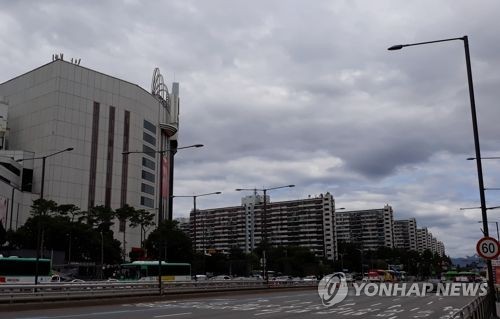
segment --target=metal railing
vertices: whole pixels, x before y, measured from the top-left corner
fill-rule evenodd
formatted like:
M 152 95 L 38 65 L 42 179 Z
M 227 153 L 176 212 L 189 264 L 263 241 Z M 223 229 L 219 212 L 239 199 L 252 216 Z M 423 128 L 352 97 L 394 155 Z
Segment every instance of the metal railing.
M 468 304 L 461 309 L 450 318 L 455 319 L 467 319 L 471 318 L 476 319 L 488 319 L 492 318 L 491 307 L 491 303 L 494 302 L 489 296 L 482 296 L 478 297 Z
M 158 281 L 135 281 L 133 282 L 96 282 L 74 283 L 57 283 L 33 285 L 18 284 L 6 285 L 0 285 L 0 304 L 27 302 L 59 301 L 104 298 L 143 296 L 151 296 L 159 294 Z M 317 287 L 317 282 L 299 281 L 267 282 L 260 280 L 222 280 L 220 281 L 210 280 L 205 281 L 163 282 L 162 287 L 162 294 L 191 293 L 198 293 L 224 291 L 239 290 L 292 288 L 307 287 Z

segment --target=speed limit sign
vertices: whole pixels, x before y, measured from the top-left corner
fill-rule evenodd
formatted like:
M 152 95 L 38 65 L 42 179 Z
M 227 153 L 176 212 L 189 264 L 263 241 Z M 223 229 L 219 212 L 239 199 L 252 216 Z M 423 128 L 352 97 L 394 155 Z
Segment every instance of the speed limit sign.
M 491 237 L 482 237 L 478 242 L 476 248 L 477 251 L 480 256 L 486 259 L 495 259 L 499 254 L 500 253 L 499 244 L 497 240 Z

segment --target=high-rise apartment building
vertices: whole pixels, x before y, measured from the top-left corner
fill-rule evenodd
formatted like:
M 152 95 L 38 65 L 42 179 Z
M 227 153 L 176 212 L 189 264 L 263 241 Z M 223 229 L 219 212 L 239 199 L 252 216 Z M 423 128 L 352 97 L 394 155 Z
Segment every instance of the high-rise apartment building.
M 417 227 L 415 218 L 412 218 L 404 220 L 394 220 L 394 247 L 397 248 L 417 251 L 417 236 L 416 231 Z
M 333 197 L 329 192 L 313 198 L 276 202 L 271 202 L 268 195 L 266 199 L 265 211 L 267 224 L 263 224 L 264 206 L 264 197 L 259 195 L 246 196 L 242 200 L 241 206 L 226 207 L 220 208 L 192 211 L 190 216 L 191 230 L 191 238 L 194 242 L 194 247 L 198 251 L 227 253 L 233 247 L 237 247 L 248 253 L 254 250 L 262 240 L 265 232 L 267 236 L 267 241 L 272 245 L 295 245 L 309 248 L 317 256 L 332 260 L 336 260 L 336 243 L 334 225 L 334 213 L 335 205 Z
M 375 250 L 380 247 L 394 247 L 393 222 L 393 211 L 391 206 L 387 205 L 383 208 L 379 209 L 360 210 L 356 211 L 338 211 L 335 215 L 335 220 L 338 243 L 342 242 L 359 244 L 365 250 Z

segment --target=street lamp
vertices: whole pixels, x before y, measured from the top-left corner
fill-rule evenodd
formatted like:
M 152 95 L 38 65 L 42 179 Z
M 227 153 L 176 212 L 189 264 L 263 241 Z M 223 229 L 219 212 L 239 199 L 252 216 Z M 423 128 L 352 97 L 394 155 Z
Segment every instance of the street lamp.
M 497 221 L 489 221 L 489 223 L 494 223 L 496 224 L 497 236 L 497 241 L 499 241 L 500 243 L 500 237 L 499 226 Z M 482 223 L 482 221 L 478 221 L 478 223 Z
M 123 155 L 134 154 L 159 154 L 159 173 L 160 177 L 159 181 L 158 200 L 158 229 L 163 219 L 163 205 L 162 201 L 163 197 L 162 195 L 163 185 L 163 158 L 164 154 L 171 151 L 175 151 L 183 149 L 194 148 L 199 148 L 205 146 L 202 144 L 196 144 L 182 147 L 178 147 L 174 149 L 162 149 L 148 152 L 146 151 L 130 151 L 122 152 Z M 161 237 L 161 230 L 159 233 L 160 238 L 159 249 L 159 262 L 158 275 L 159 291 L 159 295 L 162 295 L 162 281 L 161 276 L 162 252 L 162 248 L 163 241 Z
M 71 151 L 75 148 L 71 147 L 43 156 L 26 159 L 20 159 L 16 161 L 18 162 L 32 160 L 42 159 L 42 171 L 41 184 L 40 199 L 44 199 L 44 193 L 45 171 L 46 159 L 61 153 Z M 39 263 L 41 252 L 41 232 L 42 234 L 41 216 L 38 216 L 37 231 L 37 252 L 35 266 L 35 285 L 39 284 L 38 283 Z
M 362 248 L 360 249 L 356 248 L 354 249 L 360 252 L 361 266 L 361 275 L 363 280 L 364 276 L 364 270 L 363 263 L 364 263 L 363 259 L 363 255 L 364 249 Z
M 452 38 L 408 44 L 404 44 L 394 45 L 388 48 L 388 50 L 399 50 L 405 47 L 452 41 L 460 40 L 463 41 L 464 47 L 469 93 L 474 140 L 475 150 L 475 155 L 477 167 L 478 182 L 482 215 L 482 219 L 485 236 L 489 235 L 484 187 L 482 168 L 480 148 L 478 127 L 473 86 L 472 74 L 470 56 L 468 39 L 468 35 L 462 37 Z M 488 284 L 492 302 L 492 306 L 491 310 L 493 315 L 496 316 L 495 296 L 496 294 L 493 277 L 493 270 L 491 260 L 487 260 L 488 276 Z
M 199 197 L 207 196 L 211 195 L 222 194 L 222 192 L 218 191 L 217 192 L 213 192 L 201 194 L 191 195 L 172 195 L 172 198 L 193 198 L 193 228 L 194 226 L 193 233 L 193 244 L 195 252 L 196 252 L 196 199 Z M 203 254 L 204 262 L 205 260 L 206 247 L 205 242 L 205 222 L 203 222 Z M 204 273 L 206 272 L 205 270 L 205 261 L 204 263 Z M 205 221 L 205 217 L 203 220 Z
M 486 160 L 495 159 L 500 159 L 500 157 L 496 157 L 496 156 L 494 157 L 483 157 L 480 159 L 488 159 Z M 486 188 L 485 186 L 484 190 L 500 190 L 500 188 Z M 466 159 L 468 160 L 474 160 L 477 158 L 473 157 L 469 157 L 469 158 Z
M 488 223 L 494 223 L 496 224 L 497 236 L 497 241 L 499 241 L 500 243 L 500 237 L 499 226 L 497 221 L 488 221 Z M 465 208 L 459 208 L 459 210 L 468 210 L 475 209 L 479 209 L 482 207 L 467 207 Z M 494 206 L 492 207 L 487 207 L 486 210 L 500 209 L 500 206 Z M 482 228 L 481 230 L 483 233 L 484 235 L 484 231 Z M 482 223 L 482 221 L 478 221 L 478 223 Z
M 190 195 L 172 195 L 172 198 L 193 198 L 193 227 L 194 225 L 193 235 L 194 239 L 193 240 L 193 244 L 196 251 L 196 199 L 199 197 L 212 195 L 221 194 L 223 193 L 219 191 L 216 192 L 206 193 L 202 194 Z M 203 248 L 205 251 L 205 246 Z M 203 237 L 203 241 L 205 241 L 204 239 Z
M 263 248 L 263 253 L 262 257 L 263 261 L 263 272 L 264 278 L 268 283 L 267 268 L 266 270 L 267 264 L 266 256 L 267 238 L 267 191 L 275 190 L 285 188 L 291 188 L 296 186 L 292 184 L 291 185 L 287 185 L 269 188 L 265 188 L 259 189 L 255 188 L 249 189 L 251 188 L 238 188 L 234 190 L 239 191 L 254 191 L 255 194 L 258 190 L 263 192 L 263 213 L 261 219 L 261 224 L 262 242 L 264 243 Z

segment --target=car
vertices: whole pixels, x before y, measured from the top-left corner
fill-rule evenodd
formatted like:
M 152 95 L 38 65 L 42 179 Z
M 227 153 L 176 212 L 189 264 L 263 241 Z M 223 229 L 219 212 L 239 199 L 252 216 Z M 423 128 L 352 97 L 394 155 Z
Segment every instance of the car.
M 309 275 L 311 276 L 307 276 L 303 278 L 303 281 L 318 281 L 316 277 L 317 276 Z
M 440 279 L 435 278 L 431 278 L 426 282 L 432 285 L 432 287 L 426 289 L 426 292 L 436 292 L 438 288 L 439 284 L 441 284 L 442 283 Z
M 203 281 L 208 279 L 209 278 L 205 275 L 200 274 L 198 275 L 194 275 L 192 278 L 193 280 L 198 281 Z
M 85 281 L 81 279 L 73 279 L 68 282 L 72 283 L 85 283 Z
M 353 274 L 346 274 L 346 281 L 349 282 L 353 282 L 354 280 L 354 279 L 352 275 Z
M 231 277 L 227 275 L 217 275 L 219 276 L 212 277 L 211 280 L 231 280 Z

